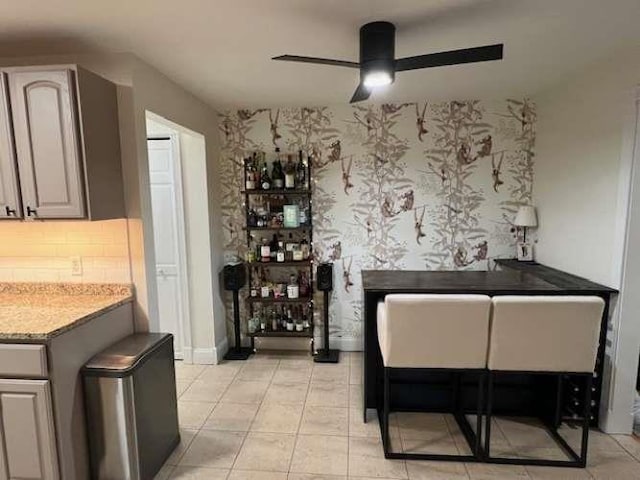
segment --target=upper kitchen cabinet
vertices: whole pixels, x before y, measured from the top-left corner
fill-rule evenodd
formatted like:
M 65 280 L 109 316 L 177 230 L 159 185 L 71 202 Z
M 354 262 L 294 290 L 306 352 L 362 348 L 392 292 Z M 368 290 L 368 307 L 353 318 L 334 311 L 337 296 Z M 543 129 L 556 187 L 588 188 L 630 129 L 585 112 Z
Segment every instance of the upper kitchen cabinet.
M 94 74 L 76 66 L 43 67 L 6 68 L 18 176 L 22 201 L 24 219 L 70 219 L 87 218 L 95 220 L 125 217 L 121 165 L 116 88 L 114 84 Z
M 12 134 L 7 90 L 6 77 L 4 73 L 0 72 L 0 218 L 22 218 L 22 208 L 17 180 L 17 168 Z

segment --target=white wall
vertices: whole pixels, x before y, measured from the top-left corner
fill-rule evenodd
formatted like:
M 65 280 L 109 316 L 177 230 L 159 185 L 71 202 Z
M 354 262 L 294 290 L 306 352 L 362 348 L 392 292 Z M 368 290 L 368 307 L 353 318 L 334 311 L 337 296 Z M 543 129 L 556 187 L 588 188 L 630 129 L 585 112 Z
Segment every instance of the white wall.
M 640 309 L 640 300 L 636 291 L 621 289 L 627 285 L 637 285 L 637 280 L 628 277 L 623 283 L 623 266 L 627 226 L 628 203 L 635 132 L 635 103 L 637 88 L 640 83 L 640 49 L 630 49 L 610 56 L 537 95 L 538 115 L 537 156 L 535 164 L 534 201 L 538 208 L 539 223 L 536 259 L 540 262 L 622 290 L 612 314 L 606 355 L 601 428 L 609 432 L 630 433 L 632 426 L 631 408 L 635 386 L 640 338 L 640 320 L 635 313 Z
M 613 287 L 620 286 L 621 245 L 624 233 L 620 220 L 625 214 L 628 179 L 622 157 L 624 140 L 633 114 L 633 103 L 636 85 L 640 84 L 640 50 L 631 52 L 622 52 L 594 65 L 535 97 L 538 108 L 538 129 L 535 166 L 534 199 L 539 215 L 538 243 L 536 247 L 536 260 Z

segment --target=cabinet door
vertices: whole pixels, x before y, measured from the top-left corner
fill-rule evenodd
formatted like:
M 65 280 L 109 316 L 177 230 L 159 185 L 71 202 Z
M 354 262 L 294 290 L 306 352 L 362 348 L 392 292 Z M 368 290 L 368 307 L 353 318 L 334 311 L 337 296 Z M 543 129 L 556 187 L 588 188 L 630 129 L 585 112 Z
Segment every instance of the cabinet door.
M 59 478 L 50 389 L 48 380 L 8 380 L 0 379 L 0 479 L 14 480 L 21 479 L 47 480 Z
M 22 211 L 17 181 L 17 168 L 11 128 L 11 120 L 9 114 L 6 77 L 4 73 L 0 72 L 0 219 L 9 218 L 21 218 Z
M 85 216 L 83 171 L 76 112 L 75 83 L 73 72 L 67 69 L 54 70 L 8 71 L 9 89 L 21 189 L 22 193 L 25 218 L 80 218 Z

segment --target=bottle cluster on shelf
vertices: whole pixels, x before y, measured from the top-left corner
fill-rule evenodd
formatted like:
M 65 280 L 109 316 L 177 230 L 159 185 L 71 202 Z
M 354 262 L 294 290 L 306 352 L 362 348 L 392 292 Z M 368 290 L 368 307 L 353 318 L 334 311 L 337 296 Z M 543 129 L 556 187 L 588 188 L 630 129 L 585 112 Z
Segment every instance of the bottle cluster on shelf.
M 276 157 L 272 163 L 271 172 L 268 165 L 265 152 L 255 152 L 249 157 L 244 159 L 245 175 L 245 187 L 248 191 L 253 190 L 279 190 L 283 189 L 292 190 L 304 190 L 308 189 L 308 177 L 307 173 L 308 159 L 304 159 L 302 150 L 298 152 L 298 158 L 297 162 L 294 160 L 295 154 L 287 154 L 287 159 L 285 163 L 278 147 L 276 149 Z
M 273 307 L 267 307 L 257 310 L 248 322 L 248 330 L 250 334 L 254 334 L 258 332 L 308 332 L 311 328 L 309 311 L 306 307 L 300 306 L 293 306 L 286 308 L 283 306 L 277 306 Z
M 309 213 L 309 202 L 302 198 L 294 199 L 288 198 L 284 195 L 278 195 L 267 198 L 260 198 L 248 205 L 247 212 L 247 226 L 250 228 L 298 228 L 308 226 L 310 222 Z
M 260 299 L 285 300 L 303 300 L 310 297 L 311 289 L 311 281 L 309 273 L 305 271 L 300 271 L 289 274 L 287 281 L 282 277 L 279 279 L 270 279 L 266 269 L 262 267 L 255 267 L 255 271 L 251 274 L 250 297 L 256 300 Z
M 249 263 L 270 263 L 301 262 L 311 260 L 311 248 L 309 242 L 306 237 L 306 232 L 302 231 L 302 238 L 298 240 L 294 240 L 293 234 L 289 233 L 288 240 L 285 242 L 283 234 L 274 233 L 270 242 L 265 236 L 259 241 L 251 239 L 245 260 Z

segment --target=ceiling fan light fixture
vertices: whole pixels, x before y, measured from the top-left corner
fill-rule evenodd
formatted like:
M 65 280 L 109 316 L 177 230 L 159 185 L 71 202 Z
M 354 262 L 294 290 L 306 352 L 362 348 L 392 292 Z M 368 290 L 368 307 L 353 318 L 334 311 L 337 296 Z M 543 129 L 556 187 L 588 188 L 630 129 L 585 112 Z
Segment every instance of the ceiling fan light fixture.
M 372 71 L 368 73 L 364 76 L 363 83 L 365 87 L 371 90 L 372 89 L 389 85 L 393 82 L 393 77 L 389 72 L 382 70 Z

